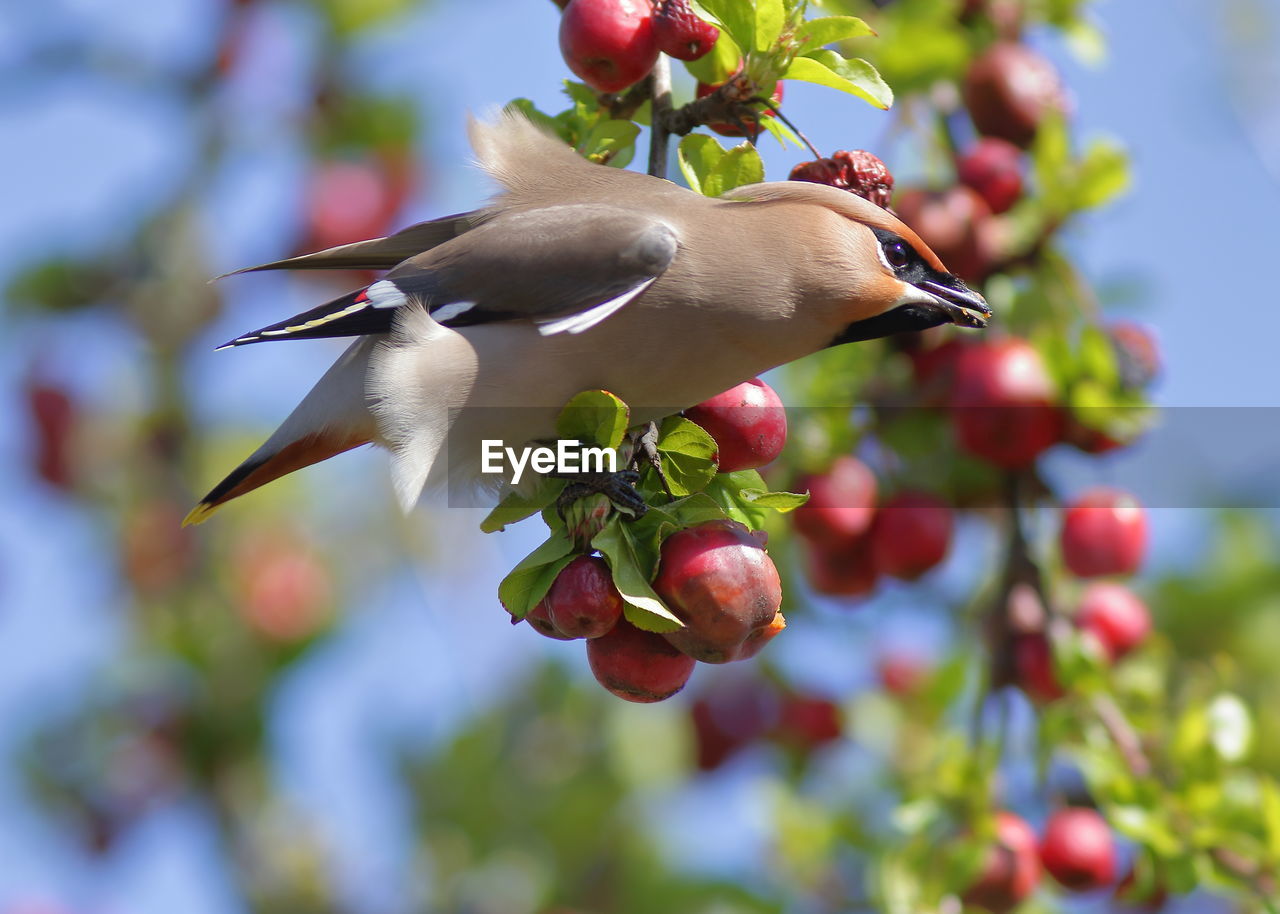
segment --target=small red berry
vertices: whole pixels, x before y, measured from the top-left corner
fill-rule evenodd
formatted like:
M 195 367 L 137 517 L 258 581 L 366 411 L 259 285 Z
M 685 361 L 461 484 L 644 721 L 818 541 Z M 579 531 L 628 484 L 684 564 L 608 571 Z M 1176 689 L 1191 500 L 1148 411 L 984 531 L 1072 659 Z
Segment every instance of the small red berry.
M 1106 651 L 1111 660 L 1117 660 L 1129 653 L 1143 642 L 1150 632 L 1152 625 L 1149 611 L 1141 599 L 1125 586 L 1110 582 L 1101 581 L 1091 583 L 1083 594 L 1076 621 L 1081 630 L 1090 633 Z
M 597 92 L 618 92 L 634 84 L 649 73 L 657 59 L 659 51 L 653 31 L 652 8 L 649 0 L 571 0 L 562 15 L 559 30 L 560 50 L 571 71 Z
M 743 125 L 754 134 L 760 133 L 762 129 L 759 125 L 759 117 L 776 116 L 775 108 L 767 108 L 759 116 L 753 111 L 745 111 L 742 117 Z M 743 131 L 735 124 L 719 122 L 707 124 L 710 129 L 723 136 L 730 137 L 740 137 L 744 135 Z M 705 98 L 721 86 L 699 82 L 696 87 L 695 93 L 697 98 Z M 775 107 L 780 105 L 783 99 L 784 92 L 782 82 L 777 82 L 770 100 Z
M 575 639 L 559 631 L 551 619 L 547 602 L 545 598 L 540 601 L 525 615 L 524 619 L 538 632 L 546 637 L 556 640 L 566 641 Z M 513 623 L 517 623 L 521 620 L 513 618 Z
M 1057 811 L 1050 818 L 1046 826 L 1040 852 L 1043 865 L 1060 884 L 1073 891 L 1088 891 L 1100 888 L 1110 883 L 1114 879 L 1116 851 L 1112 832 L 1102 816 L 1092 809 L 1074 807 Z
M 785 445 L 787 428 L 785 410 L 777 393 L 763 381 L 754 378 L 685 410 L 685 416 L 705 429 L 716 440 L 720 473 L 763 467 L 779 455 Z
M 1061 439 L 1063 415 L 1056 405 L 1054 385 L 1038 352 L 1027 342 L 1014 338 L 966 345 L 957 358 L 954 389 L 951 396 L 952 420 L 961 448 L 1002 468 L 1013 469 L 1029 466 L 1041 453 Z
M 867 596 L 874 592 L 879 579 L 879 573 L 866 538 L 840 547 L 830 547 L 816 543 L 809 545 L 807 566 L 810 583 L 815 592 L 825 595 L 851 598 Z
M 964 79 L 963 95 L 977 131 L 985 136 L 999 137 L 1025 149 L 1031 144 L 1042 122 L 1049 113 L 1066 109 L 1065 96 L 1059 76 L 1048 60 L 1026 46 L 1013 42 L 1002 41 L 993 45 L 973 62 Z
M 754 681 L 727 684 L 707 691 L 692 704 L 691 717 L 694 728 L 697 767 L 704 771 L 715 770 L 734 754 L 760 738 L 774 726 L 778 712 L 778 698 L 772 690 Z
M 879 680 L 887 692 L 899 696 L 908 696 L 914 694 L 927 682 L 930 672 L 928 663 L 921 657 L 904 650 L 897 650 L 884 653 L 877 658 L 876 667 Z
M 607 634 L 587 641 L 587 656 L 593 674 L 599 683 L 611 693 L 625 700 L 642 703 L 657 702 L 670 697 L 682 689 L 691 675 L 696 662 L 670 645 L 662 635 L 641 630 L 623 619 Z
M 579 556 L 560 571 L 544 599 L 550 620 L 557 630 L 570 638 L 597 638 L 608 632 L 623 615 L 623 600 L 613 582 L 609 567 L 603 558 L 595 556 Z
M 700 18 L 692 10 L 687 0 L 658 0 L 653 20 L 653 30 L 659 50 L 674 58 L 687 61 L 699 59 L 713 48 L 719 36 L 719 29 L 714 25 Z
M 1030 699 L 1040 704 L 1047 704 L 1065 696 L 1066 692 L 1057 677 L 1051 644 L 1045 635 L 1037 633 L 1017 636 L 1012 643 L 1013 663 L 1016 683 Z
M 996 137 L 984 137 L 957 162 L 957 174 L 960 182 L 976 191 L 988 205 L 993 213 L 1000 214 L 1008 211 L 1022 196 L 1021 151 L 1014 145 Z
M 882 573 L 906 580 L 915 580 L 941 562 L 946 556 L 951 540 L 953 521 L 951 508 L 940 499 L 928 493 L 907 491 L 895 495 L 877 510 L 870 532 L 870 547 L 875 566 Z
M 77 419 L 77 407 L 70 394 L 63 388 L 31 379 L 27 382 L 25 391 L 29 413 L 35 427 L 33 464 L 37 474 L 49 484 L 63 490 L 70 490 L 74 483 L 72 452 L 72 438 Z
M 304 246 L 313 249 L 325 249 L 352 242 L 385 236 L 409 189 L 398 185 L 384 165 L 372 159 L 330 161 L 318 165 L 310 177 L 307 195 L 307 216 L 308 235 Z
M 1145 511 L 1135 497 L 1127 493 L 1105 488 L 1097 488 L 1087 492 L 1065 510 L 1060 540 L 1065 565 L 1072 573 L 1083 578 L 1132 574 L 1139 568 L 1145 555 L 1147 540 L 1147 523 Z
M 834 702 L 824 698 L 806 695 L 788 695 L 783 701 L 779 711 L 779 721 L 774 735 L 778 741 L 804 751 L 810 751 L 840 738 L 842 731 L 841 711 Z
M 799 164 L 793 168 L 789 176 L 790 180 L 824 184 L 847 190 L 858 195 L 883 208 L 888 206 L 892 196 L 894 181 L 893 176 L 880 158 L 865 150 L 841 151 L 834 153 L 832 157 Z
M 792 514 L 795 530 L 812 542 L 837 550 L 852 545 L 868 532 L 874 515 L 877 493 L 876 478 L 864 463 L 851 456 L 843 456 L 836 459 L 825 474 L 806 477 L 800 481 L 800 489 L 809 491 L 809 500 Z
M 1040 880 L 1041 870 L 1035 833 L 1025 821 L 1012 813 L 1001 811 L 995 816 L 996 834 L 995 843 L 987 852 L 981 872 L 975 882 L 963 895 L 965 903 L 996 914 L 1004 914 L 1014 908 L 1030 895 Z

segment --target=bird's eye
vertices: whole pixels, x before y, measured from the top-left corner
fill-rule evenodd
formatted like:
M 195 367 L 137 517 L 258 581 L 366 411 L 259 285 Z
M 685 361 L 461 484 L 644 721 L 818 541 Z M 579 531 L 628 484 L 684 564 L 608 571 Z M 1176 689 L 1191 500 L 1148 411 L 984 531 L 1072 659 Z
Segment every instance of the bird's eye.
M 895 270 L 903 268 L 908 264 L 910 259 L 908 250 L 905 244 L 900 241 L 893 241 L 884 244 L 883 249 L 886 258 L 888 262 Z

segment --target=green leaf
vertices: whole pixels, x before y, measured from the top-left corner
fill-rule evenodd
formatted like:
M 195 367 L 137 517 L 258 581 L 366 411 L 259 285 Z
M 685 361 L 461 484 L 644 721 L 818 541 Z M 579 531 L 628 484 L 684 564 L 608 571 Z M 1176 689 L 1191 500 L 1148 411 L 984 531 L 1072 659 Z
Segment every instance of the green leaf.
M 713 138 L 704 134 L 690 134 L 680 142 L 677 153 L 678 164 L 690 188 L 698 193 L 709 195 L 705 189 L 708 181 L 716 166 L 726 153 L 723 147 Z
M 578 146 L 579 153 L 593 162 L 621 167 L 628 164 L 634 153 L 634 144 L 640 130 L 638 125 L 630 121 L 605 119 L 597 123 Z
M 857 58 L 846 60 L 834 51 L 819 49 L 800 57 L 795 58 L 782 78 L 806 81 L 836 89 L 856 96 L 881 109 L 887 109 L 893 104 L 893 93 L 872 65 L 864 60 Z
M 770 50 L 780 37 L 786 20 L 786 12 L 782 0 L 756 0 L 755 21 L 755 50 L 763 52 Z
M 1268 853 L 1272 860 L 1280 862 L 1280 785 L 1273 779 L 1264 777 L 1261 782 L 1262 800 L 1261 804 L 1263 820 L 1265 828 L 1265 841 Z
M 650 584 L 649 579 L 642 570 L 636 545 L 623 521 L 615 517 L 592 539 L 592 546 L 603 554 L 608 561 L 614 583 L 626 604 L 624 608 L 626 617 L 633 625 L 646 631 L 667 632 L 680 629 L 684 626 L 665 605 Z
M 515 618 L 522 619 L 546 594 L 559 571 L 575 557 L 574 549 L 564 530 L 560 529 L 552 533 L 552 535 L 512 569 L 499 585 L 498 596 L 504 608 Z
M 489 533 L 503 531 L 507 525 L 515 523 L 541 511 L 554 503 L 564 488 L 566 481 L 543 476 L 534 476 L 533 492 L 511 491 L 501 501 L 485 518 L 481 523 L 482 532 Z
M 703 187 L 703 193 L 708 196 L 717 197 L 729 190 L 745 185 L 759 183 L 764 179 L 764 166 L 756 148 L 749 143 L 744 142 L 727 151 L 716 164 Z
M 757 507 L 770 509 L 785 513 L 792 511 L 806 503 L 810 499 L 807 493 L 802 494 L 770 491 L 760 488 L 743 488 L 738 491 L 738 497 L 743 501 Z
M 1221 693 L 1213 698 L 1208 705 L 1207 716 L 1210 742 L 1220 758 L 1227 762 L 1233 763 L 1242 761 L 1248 753 L 1253 741 L 1253 722 L 1248 706 L 1237 696 L 1230 693 Z
M 743 56 L 739 47 L 727 31 L 722 30 L 716 43 L 710 52 L 693 61 L 685 61 L 685 68 L 694 78 L 709 85 L 718 85 L 723 83 L 740 68 Z
M 860 37 L 872 36 L 876 33 L 861 18 L 850 16 L 830 16 L 805 22 L 799 31 L 801 42 L 799 54 L 837 42 Z
M 1128 158 L 1122 147 L 1107 140 L 1096 140 L 1088 147 L 1080 164 L 1074 202 L 1077 209 L 1089 209 L 1101 207 L 1121 195 L 1129 188 L 1131 181 Z
M 707 493 L 698 493 L 672 503 L 666 507 L 667 512 L 675 519 L 680 529 L 696 526 L 709 521 L 725 519 L 728 513 Z
M 1080 375 L 1113 390 L 1120 383 L 1115 347 L 1106 332 L 1097 326 L 1088 326 L 1082 331 L 1077 356 Z
M 662 463 L 662 467 L 673 495 L 684 496 L 700 491 L 715 477 L 717 470 L 716 456 L 718 449 L 714 439 L 697 424 L 680 416 L 670 416 L 663 421 L 657 444 Z
M 739 48 L 749 49 L 755 47 L 755 17 L 752 4 L 743 0 L 698 0 L 699 4 L 722 29 L 727 32 Z
M 629 423 L 629 407 L 614 395 L 604 390 L 592 390 L 576 394 L 562 410 L 557 420 L 557 436 L 562 439 L 575 440 L 587 445 L 594 445 L 607 448 L 617 448 L 625 436 Z

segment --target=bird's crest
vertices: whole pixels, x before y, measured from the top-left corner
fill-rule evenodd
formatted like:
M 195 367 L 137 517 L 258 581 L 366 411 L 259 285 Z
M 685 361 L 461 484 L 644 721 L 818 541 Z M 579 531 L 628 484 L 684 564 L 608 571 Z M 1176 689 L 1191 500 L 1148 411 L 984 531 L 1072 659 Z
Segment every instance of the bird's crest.
M 537 126 L 520 112 L 507 108 L 488 121 L 471 120 L 468 127 L 469 137 L 479 165 L 507 189 L 514 192 L 531 191 L 544 186 L 557 175 L 591 166 L 566 144 Z

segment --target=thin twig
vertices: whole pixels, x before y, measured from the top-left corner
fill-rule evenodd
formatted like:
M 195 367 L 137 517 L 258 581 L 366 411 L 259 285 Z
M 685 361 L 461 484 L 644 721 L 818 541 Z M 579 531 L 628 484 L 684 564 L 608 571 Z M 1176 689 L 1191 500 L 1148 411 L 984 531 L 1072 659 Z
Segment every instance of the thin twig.
M 672 108 L 671 95 L 671 77 L 669 60 L 665 54 L 660 54 L 651 74 L 651 95 L 652 101 L 650 150 L 648 171 L 651 175 L 662 178 L 666 177 L 670 131 L 667 127 Z
M 1142 747 L 1140 739 L 1123 712 L 1109 695 L 1096 695 L 1092 701 L 1093 709 L 1119 751 L 1126 765 L 1136 777 L 1149 777 L 1152 771 L 1152 766 Z

